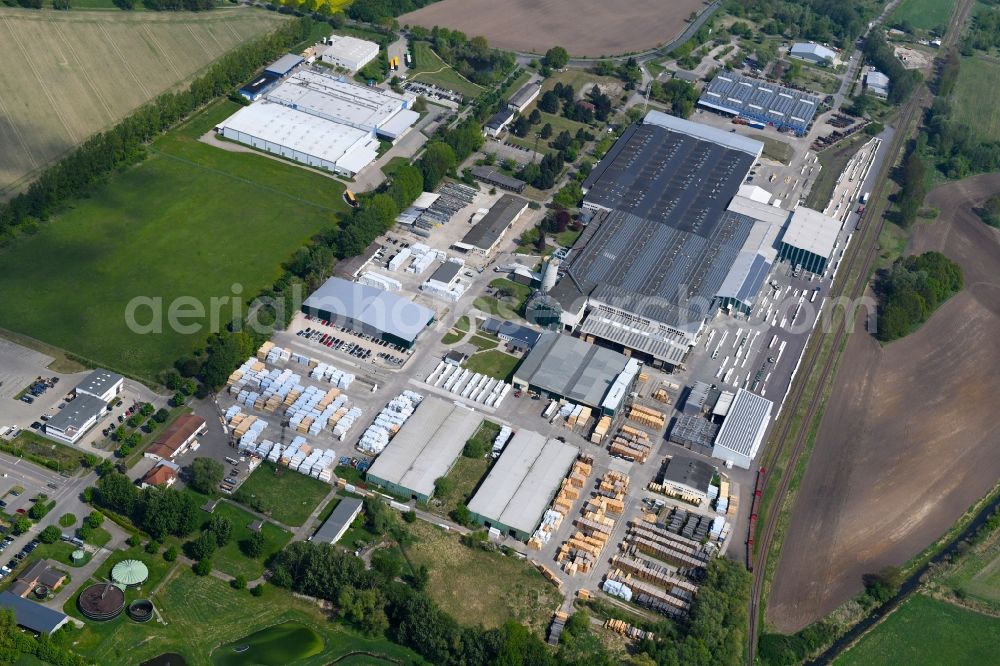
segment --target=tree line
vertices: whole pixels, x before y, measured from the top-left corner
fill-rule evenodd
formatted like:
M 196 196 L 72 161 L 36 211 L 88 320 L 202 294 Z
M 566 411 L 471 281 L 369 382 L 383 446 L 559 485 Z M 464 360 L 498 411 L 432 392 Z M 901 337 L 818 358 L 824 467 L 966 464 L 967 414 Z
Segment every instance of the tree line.
M 865 30 L 869 21 L 874 18 L 876 5 L 865 0 L 727 0 L 722 9 L 730 15 L 749 19 L 761 26 L 761 30 L 767 35 L 780 35 L 790 39 L 802 39 L 820 42 L 831 42 L 842 48 L 849 47 Z
M 385 24 L 398 16 L 423 7 L 437 0 L 354 0 L 347 9 L 348 16 L 357 21 L 378 24 Z
M 28 189 L 0 206 L 0 245 L 7 244 L 18 231 L 31 229 L 63 209 L 74 200 L 88 196 L 116 170 L 140 160 L 145 154 L 145 147 L 154 137 L 172 127 L 208 102 L 227 93 L 250 78 L 265 64 L 308 36 L 311 30 L 311 19 L 306 18 L 286 23 L 270 34 L 237 48 L 221 58 L 203 75 L 194 80 L 187 89 L 176 93 L 165 93 L 132 113 L 112 128 L 91 137 L 66 157 L 44 170 Z
M 922 254 L 898 258 L 890 268 L 879 275 L 874 287 L 881 303 L 881 309 L 877 337 L 885 342 L 904 337 L 922 323 L 949 297 L 960 290 L 963 285 L 963 273 L 961 267 L 939 252 L 931 251 Z
M 863 51 L 866 60 L 889 78 L 890 83 L 889 88 L 888 101 L 893 104 L 900 104 L 906 101 L 922 82 L 923 78 L 919 71 L 914 69 L 906 69 L 896 56 L 893 47 L 887 42 L 882 34 L 873 32 L 866 38 Z
M 412 26 L 411 35 L 413 41 L 429 41 L 432 49 L 441 59 L 465 78 L 484 87 L 489 87 L 495 84 L 515 68 L 516 62 L 512 53 L 491 48 L 486 38 L 481 36 L 467 37 L 464 32 L 436 26 L 431 30 L 418 26 Z M 417 62 L 418 67 L 430 64 Z
M 87 660 L 71 651 L 72 639 L 72 628 L 65 627 L 52 635 L 42 634 L 37 637 L 20 629 L 17 624 L 13 610 L 2 608 L 0 612 L 0 663 L 5 664 L 21 663 L 22 657 L 29 655 L 35 657 L 38 661 L 57 666 L 87 666 Z

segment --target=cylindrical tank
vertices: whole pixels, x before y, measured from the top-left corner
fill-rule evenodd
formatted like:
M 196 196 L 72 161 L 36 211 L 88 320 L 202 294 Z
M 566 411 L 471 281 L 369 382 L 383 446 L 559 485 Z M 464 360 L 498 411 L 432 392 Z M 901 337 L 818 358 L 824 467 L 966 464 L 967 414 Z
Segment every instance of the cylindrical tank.
M 550 291 L 556 284 L 558 277 L 558 270 L 560 263 L 559 258 L 547 257 L 543 265 L 543 270 L 541 284 L 541 289 L 544 293 Z

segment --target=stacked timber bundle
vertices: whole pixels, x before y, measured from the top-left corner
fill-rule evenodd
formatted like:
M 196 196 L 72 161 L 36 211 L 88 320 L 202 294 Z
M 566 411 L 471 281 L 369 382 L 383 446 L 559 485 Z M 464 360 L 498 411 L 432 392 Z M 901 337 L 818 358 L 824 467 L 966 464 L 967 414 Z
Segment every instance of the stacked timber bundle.
M 612 419 L 608 416 L 603 416 L 597 423 L 591 435 L 590 442 L 598 444 L 602 443 L 611 427 Z
M 599 560 L 601 553 L 608 543 L 615 527 L 615 519 L 608 514 L 620 514 L 624 509 L 624 501 L 628 486 L 629 476 L 609 470 L 601 479 L 599 483 L 600 491 L 587 501 L 581 511 L 581 515 L 574 520 L 574 524 L 579 530 L 560 546 L 556 559 L 570 576 L 579 573 L 589 573 Z
M 658 388 L 652 395 L 653 399 L 666 404 L 669 404 L 670 400 L 669 396 L 665 388 Z
M 257 353 L 257 357 L 260 361 L 264 361 L 268 355 L 275 346 L 273 342 L 269 341 L 265 341 L 259 348 Z
M 661 430 L 665 427 L 666 419 L 665 415 L 659 411 L 639 405 L 633 404 L 630 409 L 627 418 L 643 425 L 657 430 Z
M 647 639 L 652 640 L 656 637 L 653 632 L 646 631 L 638 628 L 621 620 L 610 618 L 605 623 L 605 627 L 628 638 L 639 641 Z
M 560 611 L 556 611 L 554 615 L 552 623 L 549 630 L 548 641 L 549 645 L 559 645 L 560 636 L 568 619 L 568 615 L 564 612 Z
M 572 509 L 573 502 L 579 499 L 583 487 L 592 471 L 593 458 L 582 454 L 574 462 L 567 476 L 563 479 L 560 490 L 554 499 L 550 507 L 545 513 L 539 526 L 532 535 L 527 544 L 529 548 L 539 550 L 550 541 L 552 535 L 561 525 Z
M 652 451 L 652 446 L 648 433 L 630 426 L 624 425 L 614 438 L 609 448 L 610 454 L 630 461 L 644 463 Z

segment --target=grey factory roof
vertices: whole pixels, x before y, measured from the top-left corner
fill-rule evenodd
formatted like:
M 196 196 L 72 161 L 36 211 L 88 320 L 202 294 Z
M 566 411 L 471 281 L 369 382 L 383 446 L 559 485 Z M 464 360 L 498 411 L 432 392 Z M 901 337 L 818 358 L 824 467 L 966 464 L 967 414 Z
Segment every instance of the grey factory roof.
M 890 81 L 888 77 L 883 73 L 877 70 L 870 70 L 865 74 L 864 83 L 866 88 L 873 89 L 883 94 L 887 94 L 889 89 Z
M 502 108 L 488 120 L 485 126 L 487 129 L 498 130 L 504 126 L 512 120 L 514 116 L 514 112 L 508 108 Z
M 800 130 L 807 128 L 817 113 L 821 101 L 819 97 L 763 80 L 728 72 L 718 74 L 706 87 L 698 101 L 701 105 L 731 113 L 746 115 L 762 122 L 772 123 L 778 126 L 789 125 Z
M 28 599 L 22 598 L 8 591 L 0 593 L 0 608 L 7 608 L 13 610 L 18 625 L 39 633 L 50 634 L 67 622 L 68 616 L 62 613 L 44 606 Z
M 808 59 L 828 60 L 833 61 L 836 57 L 836 53 L 832 50 L 819 44 L 805 43 L 794 43 L 790 50 L 790 56 Z
M 334 277 L 328 280 L 304 301 L 303 306 L 349 318 L 405 340 L 413 340 L 433 318 L 434 312 L 401 296 L 373 287 Z
M 747 216 L 725 211 L 723 203 L 722 209 L 708 213 L 701 219 L 671 215 L 668 221 L 656 221 L 616 211 L 595 217 L 578 241 L 579 250 L 563 265 L 565 275 L 558 286 L 569 281 L 593 301 L 664 324 L 681 331 L 697 331 L 734 264 L 754 225 L 754 220 Z M 571 310 L 566 295 L 567 286 L 553 292 L 566 308 Z
M 769 422 L 773 403 L 769 400 L 740 388 L 736 395 L 715 441 L 714 457 L 725 458 L 725 453 L 730 451 L 750 459 L 754 457 L 762 441 Z
M 758 220 L 754 224 L 745 242 L 725 279 L 716 292 L 719 297 L 734 299 L 747 306 L 753 303 L 776 258 L 775 241 L 782 227 Z
M 590 312 L 580 328 L 581 335 L 590 335 L 613 342 L 628 348 L 642 351 L 656 358 L 674 365 L 680 364 L 689 349 L 684 335 L 662 330 L 656 326 L 644 326 L 632 319 L 601 309 L 595 309 Z
M 266 67 L 264 71 L 279 76 L 283 76 L 296 66 L 304 62 L 304 58 L 298 55 L 290 54 L 285 54 Z
M 93 371 L 76 386 L 77 393 L 84 393 L 95 396 L 101 396 L 123 379 L 122 375 L 107 370 L 97 369 Z
M 579 452 L 578 448 L 552 438 L 548 440 L 540 434 L 525 430 L 518 430 L 504 449 L 500 457 L 468 505 L 470 512 L 526 533 L 531 533 L 538 525 L 542 515 Z
M 528 205 L 527 200 L 510 194 L 504 194 L 489 210 L 485 216 L 465 234 L 460 244 L 474 247 L 484 250 L 491 248 Z
M 781 241 L 786 244 L 812 253 L 825 258 L 830 258 L 837 240 L 841 227 L 840 221 L 817 211 L 803 207 L 797 207 L 793 213 L 790 221 Z
M 590 344 L 580 339 L 557 333 L 547 332 L 542 335 L 515 373 L 515 379 L 571 401 L 597 408 L 601 406 L 604 397 L 617 378 L 626 368 L 629 358 L 618 352 Z
M 525 181 L 507 175 L 492 167 L 482 166 L 472 168 L 472 175 L 476 178 L 488 183 L 492 183 L 505 188 L 517 191 L 521 191 L 526 185 Z
M 663 475 L 664 481 L 687 486 L 702 493 L 707 493 L 708 487 L 715 472 L 715 467 L 705 462 L 685 455 L 674 455 L 667 465 Z
M 336 543 L 346 528 L 351 524 L 362 508 L 362 500 L 355 498 L 348 497 L 340 500 L 329 517 L 310 539 L 314 541 L 325 543 Z
M 466 442 L 476 431 L 482 421 L 482 415 L 470 409 L 432 396 L 423 401 L 414 416 L 407 421 L 368 470 L 368 475 L 410 490 L 419 495 L 430 496 L 434 493 L 434 480 L 446 475 L 462 451 Z
M 102 413 L 108 405 L 103 399 L 87 394 L 81 394 L 73 400 L 67 403 L 63 409 L 56 412 L 45 424 L 46 429 L 50 428 L 64 433 L 72 438 L 89 420 Z
M 509 104 L 517 107 L 521 107 L 525 104 L 529 103 L 533 97 L 539 94 L 541 87 L 541 82 L 531 82 L 524 85 L 509 98 Z
M 537 331 L 510 321 L 501 321 L 489 316 L 480 328 L 482 331 L 510 339 L 524 347 L 531 347 L 536 344 L 541 334 Z
M 437 268 L 428 279 L 446 284 L 450 284 L 461 270 L 462 265 L 456 262 L 450 261 L 446 261 Z
M 337 77 L 308 70 L 300 70 L 266 95 L 266 99 L 273 103 L 284 105 L 314 116 L 367 131 L 380 126 L 402 109 L 407 98 L 390 91 L 357 85 Z
M 683 415 L 675 418 L 668 437 L 670 441 L 690 448 L 697 447 L 711 448 L 719 430 L 719 426 L 699 415 Z

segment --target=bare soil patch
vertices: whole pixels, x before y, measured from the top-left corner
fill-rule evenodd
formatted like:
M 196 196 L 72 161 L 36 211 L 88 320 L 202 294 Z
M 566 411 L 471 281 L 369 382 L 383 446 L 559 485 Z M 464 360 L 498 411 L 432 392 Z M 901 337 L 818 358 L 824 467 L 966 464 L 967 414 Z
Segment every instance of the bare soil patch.
M 1000 427 L 993 404 L 1000 387 L 1000 233 L 982 223 L 971 209 L 1000 190 L 1000 174 L 990 174 L 940 186 L 929 195 L 928 204 L 943 211 L 937 222 L 916 229 L 907 253 L 939 250 L 963 266 L 966 288 L 943 305 L 917 333 L 883 347 L 861 329 L 851 336 L 792 515 L 766 613 L 768 623 L 783 632 L 794 632 L 831 612 L 863 589 L 862 575 L 888 565 L 902 565 L 944 533 L 966 509 L 989 491 L 1000 476 Z
M 469 36 L 483 36 L 495 47 L 522 52 L 543 53 L 555 45 L 564 46 L 573 56 L 600 57 L 646 50 L 669 42 L 683 31 L 686 25 L 685 20 L 692 12 L 700 12 L 706 4 L 699 0 L 675 0 L 666 3 L 661 0 L 509 0 L 503 3 L 492 0 L 443 0 L 399 17 L 400 24 L 419 25 L 430 28 L 440 26 L 461 30 Z

